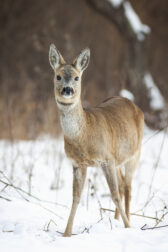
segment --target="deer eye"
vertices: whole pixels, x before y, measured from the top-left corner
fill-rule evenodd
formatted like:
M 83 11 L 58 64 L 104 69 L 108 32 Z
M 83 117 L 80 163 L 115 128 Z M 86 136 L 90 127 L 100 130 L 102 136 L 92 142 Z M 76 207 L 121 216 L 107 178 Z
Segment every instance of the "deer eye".
M 57 75 L 57 80 L 61 80 L 61 76 L 59 75 Z
M 75 76 L 75 81 L 78 81 L 79 79 L 78 75 L 76 78 Z

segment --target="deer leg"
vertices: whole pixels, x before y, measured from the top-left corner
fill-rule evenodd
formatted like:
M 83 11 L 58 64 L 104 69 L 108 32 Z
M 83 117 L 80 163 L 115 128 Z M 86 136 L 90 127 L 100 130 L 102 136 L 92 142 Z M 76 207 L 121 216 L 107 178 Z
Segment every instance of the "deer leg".
M 103 170 L 109 187 L 113 201 L 121 216 L 124 223 L 125 227 L 130 227 L 130 225 L 126 215 L 122 207 L 121 201 L 119 193 L 118 182 L 118 180 L 116 172 L 116 168 L 114 164 L 112 163 L 108 164 L 103 164 L 102 167 Z
M 73 167 L 73 198 L 71 210 L 67 224 L 65 231 L 63 236 L 65 237 L 67 236 L 71 236 L 72 232 L 73 223 L 77 208 L 79 204 L 81 195 L 83 189 L 86 176 L 87 167 Z
M 120 217 L 118 209 L 116 206 L 114 218 L 118 220 L 119 220 L 119 215 Z M 123 193 L 122 195 L 119 191 L 121 201 L 122 203 Z
M 122 173 L 121 168 L 117 170 L 118 183 L 119 191 L 121 201 L 122 203 L 122 199 L 124 194 L 124 175 Z M 114 217 L 115 219 L 119 219 L 119 212 L 117 207 L 115 211 L 115 216 Z
M 132 182 L 133 174 L 137 166 L 139 161 L 140 153 L 138 152 L 135 157 L 126 163 L 125 168 L 125 210 L 128 220 L 130 220 L 130 204 L 131 198 Z

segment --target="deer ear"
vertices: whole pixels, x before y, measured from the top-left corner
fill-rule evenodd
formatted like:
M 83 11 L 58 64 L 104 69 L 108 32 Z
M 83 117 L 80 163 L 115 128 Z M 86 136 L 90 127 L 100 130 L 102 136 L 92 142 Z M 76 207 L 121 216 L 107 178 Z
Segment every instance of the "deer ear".
M 87 67 L 89 63 L 90 57 L 90 50 L 91 49 L 87 48 L 83 50 L 82 50 L 80 54 L 75 60 L 73 64 L 78 69 L 76 70 L 83 71 L 87 68 Z
M 55 46 L 56 45 L 52 44 L 50 45 L 49 54 L 49 60 L 51 67 L 55 70 L 61 65 L 65 64 L 65 62 L 62 56 Z

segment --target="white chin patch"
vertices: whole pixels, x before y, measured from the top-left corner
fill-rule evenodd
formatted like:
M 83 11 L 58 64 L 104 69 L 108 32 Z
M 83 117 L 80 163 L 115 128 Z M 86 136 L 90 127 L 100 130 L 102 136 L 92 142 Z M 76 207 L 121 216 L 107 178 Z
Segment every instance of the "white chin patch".
M 73 97 L 73 95 L 71 94 L 67 95 L 62 95 L 63 98 L 69 99 Z

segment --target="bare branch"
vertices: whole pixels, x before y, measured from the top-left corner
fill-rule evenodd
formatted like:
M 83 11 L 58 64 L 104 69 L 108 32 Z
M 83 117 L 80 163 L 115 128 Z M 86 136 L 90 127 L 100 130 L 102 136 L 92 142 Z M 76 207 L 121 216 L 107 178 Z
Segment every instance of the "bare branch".
M 166 139 L 167 133 L 167 127 L 166 130 L 165 130 L 163 138 L 161 144 L 158 155 L 156 162 L 154 165 L 153 169 L 153 173 L 151 179 L 151 181 L 148 194 L 148 200 L 150 196 L 153 183 L 156 172 L 157 169 L 160 161 L 161 154 L 163 150 L 164 144 Z
M 56 227 L 57 225 L 54 220 L 50 219 L 49 224 L 48 222 L 47 227 L 44 227 L 44 231 L 47 232 L 49 231 L 50 224 L 53 223 Z
M 160 221 L 159 220 L 159 219 L 155 217 L 143 215 L 138 214 L 134 213 L 130 213 L 130 215 L 141 217 L 151 219 Z M 104 208 L 100 208 L 100 211 L 106 211 L 115 212 L 115 210 Z
M 91 228 L 95 225 L 101 222 L 103 218 L 102 218 L 95 223 L 91 225 L 87 228 L 85 227 L 83 231 L 80 233 L 84 233 L 86 231 L 88 233 L 89 233 Z
M 155 229 L 158 225 L 158 224 L 162 222 L 164 218 L 168 213 L 168 212 L 164 213 L 163 213 L 161 217 L 156 223 L 154 227 Z
M 151 230 L 161 228 L 168 227 L 168 225 L 159 226 L 155 227 L 156 226 L 152 227 L 147 228 L 149 227 L 145 227 L 148 225 L 146 224 L 140 228 L 142 229 L 140 230 Z
M 0 196 L 0 199 L 3 199 L 7 201 L 12 201 L 12 200 L 2 196 Z
M 8 186 L 12 187 L 18 191 L 19 191 L 29 196 L 30 197 L 35 199 L 41 202 L 52 204 L 60 206 L 65 208 L 69 208 L 68 207 L 62 204 L 61 204 L 54 202 L 49 201 L 41 199 L 36 196 L 31 194 L 28 192 L 27 192 L 21 188 L 16 186 L 11 183 L 8 183 L 0 179 L 0 182 L 7 186 Z M 28 201 L 30 200 L 24 197 L 25 200 Z M 21 195 L 23 198 L 23 195 L 22 194 L 18 194 Z M 0 172 L 1 174 L 1 170 Z

